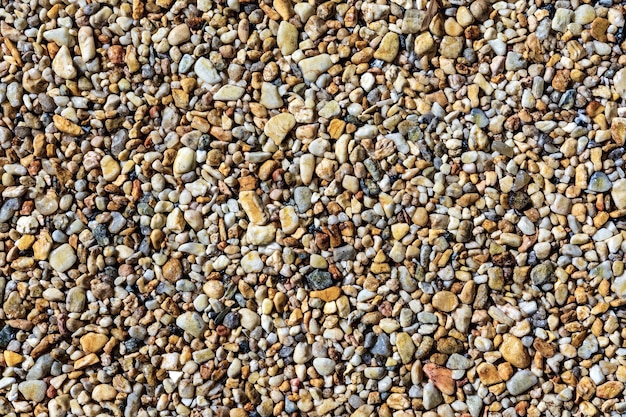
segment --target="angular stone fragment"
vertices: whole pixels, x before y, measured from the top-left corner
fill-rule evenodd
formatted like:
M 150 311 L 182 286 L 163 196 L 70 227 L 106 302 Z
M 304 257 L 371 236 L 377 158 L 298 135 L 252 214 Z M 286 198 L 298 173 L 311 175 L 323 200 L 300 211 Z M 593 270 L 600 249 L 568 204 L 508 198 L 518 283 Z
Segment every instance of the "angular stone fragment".
M 268 137 L 274 141 L 277 146 L 281 144 L 287 135 L 292 129 L 296 123 L 295 117 L 289 113 L 281 113 L 271 118 L 266 124 L 265 123 L 264 132 Z
M 266 224 L 269 218 L 266 212 L 262 201 L 259 195 L 254 191 L 241 191 L 239 194 L 239 201 L 249 220 L 253 223 L 258 225 L 262 225 Z
M 72 58 L 70 51 L 67 46 L 63 45 L 58 51 L 52 62 L 52 69 L 56 75 L 66 80 L 70 80 L 76 78 L 77 74 L 77 70 L 74 66 Z
M 388 32 L 383 38 L 378 48 L 374 54 L 374 58 L 382 60 L 388 62 L 392 62 L 398 54 L 400 44 L 398 35 L 393 32 Z
M 452 376 L 452 371 L 444 367 L 437 365 L 433 363 L 427 363 L 423 368 L 424 372 L 427 376 L 441 392 L 447 395 L 453 395 L 456 391 L 456 385 Z
M 191 335 L 195 337 L 200 337 L 204 331 L 206 324 L 198 313 L 194 312 L 187 312 L 180 315 L 176 320 L 176 325 Z
M 626 179 L 619 179 L 613 183 L 613 186 L 611 191 L 611 195 L 616 207 L 619 209 L 626 209 Z
M 78 136 L 83 133 L 82 129 L 77 125 L 64 117 L 60 115 L 54 115 L 53 120 L 55 127 L 61 132 L 73 136 Z
M 525 368 L 529 366 L 531 361 L 531 357 L 519 338 L 511 335 L 505 335 L 504 340 L 499 349 L 503 358 L 517 368 Z
M 332 275 L 327 271 L 317 269 L 307 275 L 306 279 L 311 289 L 316 290 L 323 290 L 333 285 Z
M 84 335 L 80 338 L 80 343 L 83 350 L 87 353 L 95 353 L 102 349 L 109 339 L 106 335 L 98 333 L 91 332 Z
M 333 64 L 331 60 L 330 55 L 326 54 L 322 54 L 309 58 L 303 59 L 298 63 L 303 74 L 304 80 L 308 82 L 315 82 L 320 75 L 328 70 Z

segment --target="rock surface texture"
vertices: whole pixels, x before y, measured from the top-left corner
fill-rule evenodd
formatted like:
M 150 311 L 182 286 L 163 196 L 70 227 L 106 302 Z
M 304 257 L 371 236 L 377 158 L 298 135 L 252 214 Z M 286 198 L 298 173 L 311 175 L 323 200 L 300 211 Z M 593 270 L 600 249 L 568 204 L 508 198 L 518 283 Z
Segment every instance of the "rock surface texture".
M 229 417 L 405 417 L 626 416 L 626 166 L 626 6 L 618 0 L 331 0 L 172 0 L 46 1 L 6 0 L 0 8 L 0 416 Z

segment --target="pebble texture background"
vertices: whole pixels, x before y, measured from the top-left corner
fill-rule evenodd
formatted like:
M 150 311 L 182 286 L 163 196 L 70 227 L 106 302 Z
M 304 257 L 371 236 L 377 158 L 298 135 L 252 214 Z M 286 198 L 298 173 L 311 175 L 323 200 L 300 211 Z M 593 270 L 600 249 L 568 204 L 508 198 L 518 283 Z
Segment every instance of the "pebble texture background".
M 365 417 L 614 416 L 626 414 L 626 271 L 626 176 L 624 169 L 626 130 L 625 6 L 619 1 L 363 0 L 261 0 L 4 1 L 0 8 L 0 302 L 0 416 L 202 417 L 337 416 Z

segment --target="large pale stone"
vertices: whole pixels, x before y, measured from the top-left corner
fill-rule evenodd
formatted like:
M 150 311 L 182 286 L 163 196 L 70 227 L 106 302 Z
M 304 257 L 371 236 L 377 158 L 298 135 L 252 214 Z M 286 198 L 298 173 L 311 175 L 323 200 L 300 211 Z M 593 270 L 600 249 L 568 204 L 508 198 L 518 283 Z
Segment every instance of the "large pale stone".
M 57 52 L 55 57 L 52 62 L 52 71 L 60 77 L 67 80 L 74 79 L 77 75 L 77 71 L 73 64 L 72 57 L 70 51 L 67 46 L 63 45 Z
M 199 337 L 204 331 L 206 324 L 198 313 L 194 312 L 186 312 L 178 317 L 176 320 L 176 325 L 188 333 L 195 337 Z
M 214 94 L 213 99 L 219 101 L 224 101 L 237 100 L 243 96 L 245 89 L 241 87 L 232 85 L 223 86 Z
M 184 147 L 179 149 L 173 164 L 173 171 L 175 176 L 180 176 L 195 169 L 196 163 L 196 155 L 194 150 L 188 147 Z
M 248 225 L 246 236 L 248 243 L 261 246 L 270 244 L 274 241 L 276 233 L 276 229 L 274 225 L 270 224 L 265 226 L 257 225 L 253 223 Z
M 287 135 L 292 129 L 296 123 L 295 117 L 289 113 L 280 113 L 269 120 L 266 124 L 264 128 L 264 133 L 270 138 L 274 141 L 277 146 L 280 145 Z
M 328 70 L 333 64 L 331 60 L 330 55 L 326 54 L 321 54 L 316 56 L 309 58 L 302 59 L 299 63 L 300 68 L 302 71 L 304 80 L 308 82 L 315 82 L 320 75 Z
M 117 395 L 117 391 L 112 385 L 104 384 L 100 384 L 94 388 L 92 394 L 92 398 L 96 401 L 101 402 L 113 400 Z
M 298 49 L 298 43 L 299 33 L 296 27 L 292 24 L 286 21 L 282 21 L 279 26 L 277 34 L 277 44 L 280 49 L 283 56 L 287 56 L 290 55 Z
M 194 71 L 199 79 L 204 82 L 210 84 L 214 84 L 220 82 L 221 78 L 214 66 L 207 58 L 201 57 L 196 62 L 194 66 Z
M 616 207 L 619 209 L 626 209 L 626 179 L 620 179 L 615 181 L 611 191 L 611 195 Z
M 287 234 L 291 234 L 295 232 L 299 226 L 299 217 L 295 210 L 295 207 L 291 206 L 285 206 L 280 210 L 279 215 L 281 226 L 283 233 Z
M 51 267 L 58 272 L 62 273 L 70 269 L 78 259 L 73 248 L 68 244 L 64 244 L 53 250 L 50 254 L 49 262 Z

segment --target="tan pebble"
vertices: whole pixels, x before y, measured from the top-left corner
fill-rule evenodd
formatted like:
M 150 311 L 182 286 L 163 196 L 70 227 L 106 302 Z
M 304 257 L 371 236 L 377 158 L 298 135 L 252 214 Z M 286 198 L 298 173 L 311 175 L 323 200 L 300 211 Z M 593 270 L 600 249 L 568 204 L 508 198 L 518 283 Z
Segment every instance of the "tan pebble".
M 511 378 L 514 372 L 512 365 L 508 362 L 506 362 L 498 365 L 498 372 L 503 381 L 507 381 Z
M 605 383 L 601 385 L 596 388 L 596 397 L 603 399 L 610 399 L 614 398 L 623 393 L 624 389 L 624 383 L 619 381 L 611 381 Z
M 62 116 L 54 114 L 53 118 L 53 122 L 55 126 L 60 132 L 65 133 L 72 136 L 78 136 L 83 133 L 82 129 L 77 125 L 66 118 Z
M 113 386 L 106 384 L 102 384 L 95 387 L 92 393 L 92 398 L 96 401 L 101 402 L 113 400 L 117 395 L 117 390 Z
M 446 312 L 450 312 L 454 310 L 458 305 L 458 300 L 457 296 L 453 293 L 449 291 L 440 291 L 435 294 L 432 299 L 432 305 L 439 310 Z
M 24 357 L 21 354 L 6 350 L 4 352 L 4 360 L 7 366 L 13 367 L 14 366 L 18 365 L 24 361 Z
M 374 58 L 382 60 L 388 62 L 392 62 L 398 54 L 400 44 L 398 34 L 392 32 L 388 32 L 383 38 L 378 48 L 374 54 Z
M 274 0 L 273 4 L 274 8 L 282 18 L 282 19 L 287 20 L 291 19 L 295 13 L 293 5 L 291 0 Z
M 84 335 L 80 338 L 80 342 L 82 350 L 87 353 L 95 353 L 101 350 L 105 346 L 109 339 L 106 335 L 98 333 L 91 332 Z
M 408 224 L 404 223 L 396 223 L 391 226 L 391 229 L 392 235 L 395 240 L 401 240 L 408 233 L 410 228 Z
M 492 364 L 484 362 L 477 367 L 477 373 L 482 383 L 487 386 L 493 385 L 502 382 L 502 379 L 499 374 L 496 367 Z
M 610 24 L 608 20 L 604 18 L 598 17 L 591 23 L 590 35 L 595 39 L 601 42 L 607 42 L 607 30 Z
M 295 125 L 296 121 L 293 115 L 289 113 L 281 113 L 273 117 L 266 123 L 264 128 L 264 132 L 268 137 L 274 141 L 278 147 Z
M 414 50 L 417 56 L 421 57 L 432 51 L 435 45 L 434 40 L 432 36 L 429 32 L 423 32 L 415 38 L 415 43 Z
M 407 364 L 412 362 L 416 349 L 415 345 L 409 334 L 403 332 L 396 335 L 396 346 L 401 359 L 403 363 Z
M 177 281 L 182 278 L 183 271 L 182 266 L 179 260 L 175 258 L 171 258 L 162 266 L 162 271 L 164 278 L 173 283 Z
M 268 222 L 268 216 L 262 203 L 261 199 L 255 191 L 241 191 L 239 194 L 239 201 L 246 214 L 251 222 L 255 224 L 262 225 Z
M 95 353 L 92 353 L 78 359 L 74 362 L 74 370 L 78 370 L 95 364 L 99 362 L 100 361 L 98 357 Z
M 311 291 L 309 294 L 310 298 L 319 298 L 326 302 L 336 301 L 341 296 L 342 292 L 339 287 L 330 287 L 323 290 Z
M 224 286 L 220 281 L 214 280 L 208 280 L 203 286 L 203 291 L 209 298 L 214 299 L 219 299 L 223 297 L 225 291 Z
M 519 338 L 509 335 L 505 335 L 503 342 L 499 349 L 504 359 L 518 368 L 525 368 L 530 365 L 531 359 L 526 349 Z

